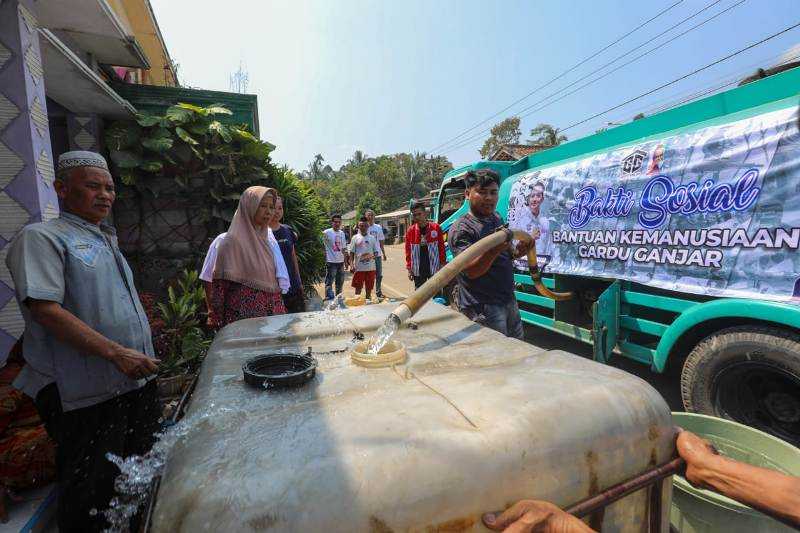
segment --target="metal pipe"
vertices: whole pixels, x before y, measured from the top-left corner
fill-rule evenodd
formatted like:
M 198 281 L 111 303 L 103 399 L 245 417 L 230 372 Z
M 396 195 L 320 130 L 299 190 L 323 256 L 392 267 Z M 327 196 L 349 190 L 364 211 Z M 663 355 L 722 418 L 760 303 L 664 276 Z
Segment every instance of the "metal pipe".
M 685 460 L 678 458 L 671 461 L 609 488 L 596 495 L 575 504 L 565 509 L 566 512 L 580 518 L 592 513 L 613 503 L 624 497 L 645 487 L 680 472 L 685 466 Z

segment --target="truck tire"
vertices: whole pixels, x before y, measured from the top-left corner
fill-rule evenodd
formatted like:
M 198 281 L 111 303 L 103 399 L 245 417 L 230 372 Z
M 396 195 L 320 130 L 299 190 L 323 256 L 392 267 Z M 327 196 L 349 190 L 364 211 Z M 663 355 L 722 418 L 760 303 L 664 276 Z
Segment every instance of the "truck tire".
M 681 392 L 683 403 L 687 411 L 729 419 L 764 431 L 796 445 L 800 445 L 800 335 L 773 327 L 741 326 L 723 330 L 709 336 L 696 345 L 685 361 L 681 377 Z

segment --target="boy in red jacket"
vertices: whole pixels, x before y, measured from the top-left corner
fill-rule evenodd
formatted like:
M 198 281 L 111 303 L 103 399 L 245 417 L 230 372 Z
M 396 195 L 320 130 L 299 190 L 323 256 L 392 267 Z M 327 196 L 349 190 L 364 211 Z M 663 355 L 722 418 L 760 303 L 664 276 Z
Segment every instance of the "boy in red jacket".
M 405 249 L 406 263 L 409 279 L 413 281 L 416 289 L 422 285 L 442 267 L 446 264 L 444 241 L 439 225 L 428 220 L 425 206 L 419 202 L 411 201 L 411 212 L 414 223 L 408 229 L 405 236 Z

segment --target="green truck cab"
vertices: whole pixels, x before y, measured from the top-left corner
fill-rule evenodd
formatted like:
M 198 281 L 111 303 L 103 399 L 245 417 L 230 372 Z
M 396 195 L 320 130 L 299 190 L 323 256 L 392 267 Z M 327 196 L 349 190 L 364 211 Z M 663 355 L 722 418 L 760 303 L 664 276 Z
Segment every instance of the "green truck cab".
M 530 271 L 523 264 L 515 274 L 517 300 L 523 321 L 593 345 L 594 358 L 602 363 L 621 356 L 649 365 L 654 372 L 679 371 L 683 403 L 688 411 L 731 419 L 768 432 L 800 447 L 800 255 L 797 248 L 800 235 L 800 133 L 798 129 L 800 67 L 615 128 L 542 151 L 515 162 L 480 161 L 445 174 L 434 205 L 434 217 L 445 232 L 468 208 L 464 200 L 464 176 L 470 169 L 491 168 L 502 177 L 497 211 L 512 228 L 534 186 L 546 190 L 543 214 L 529 215 L 546 229 L 536 247 L 551 248 L 542 270 L 533 272 L 550 290 L 571 292 L 573 297 L 559 302 L 538 293 Z

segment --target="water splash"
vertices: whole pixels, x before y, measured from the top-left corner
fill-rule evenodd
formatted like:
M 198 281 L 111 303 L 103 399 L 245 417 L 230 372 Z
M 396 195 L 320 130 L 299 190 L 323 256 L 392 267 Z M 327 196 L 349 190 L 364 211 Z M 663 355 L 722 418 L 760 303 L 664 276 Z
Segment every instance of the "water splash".
M 105 457 L 117 466 L 120 472 L 115 481 L 114 487 L 116 492 L 107 509 L 100 512 L 109 525 L 104 531 L 108 533 L 127 533 L 130 529 L 130 520 L 147 500 L 153 479 L 161 475 L 171 450 L 197 425 L 205 421 L 233 411 L 227 408 L 216 408 L 212 405 L 209 409 L 190 416 L 156 436 L 156 440 L 150 451 L 143 455 L 135 455 L 125 458 L 109 453 Z
M 396 332 L 400 325 L 400 319 L 396 315 L 392 313 L 387 318 L 383 324 L 370 339 L 368 342 L 367 354 L 377 356 L 381 350 Z
M 329 311 L 333 311 L 345 307 L 344 298 L 343 294 L 339 293 L 330 300 L 327 305 L 324 306 L 322 310 L 325 312 Z

